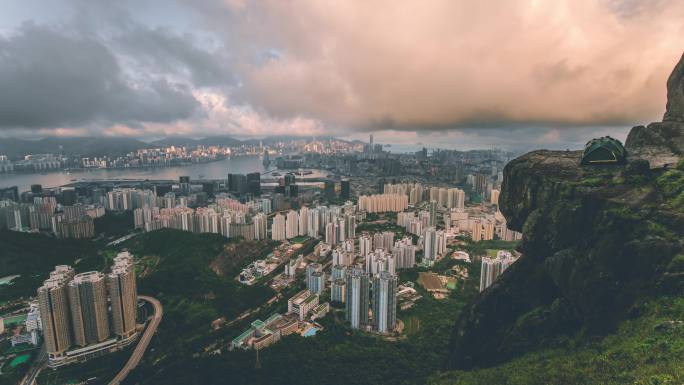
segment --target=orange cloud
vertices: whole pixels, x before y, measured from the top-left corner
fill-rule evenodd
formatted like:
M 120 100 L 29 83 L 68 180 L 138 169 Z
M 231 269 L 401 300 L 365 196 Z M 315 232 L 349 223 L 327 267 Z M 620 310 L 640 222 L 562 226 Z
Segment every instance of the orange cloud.
M 375 1 L 264 0 L 236 6 L 227 4 L 224 10 L 235 15 L 225 37 L 236 50 L 243 84 L 238 92 L 241 97 L 277 117 L 305 116 L 343 127 L 371 128 L 470 127 L 538 124 L 549 126 L 628 125 L 659 120 L 665 108 L 665 80 L 684 49 L 684 2 L 677 0 L 648 1 L 525 0 L 473 1 L 435 0 Z M 255 47 L 278 50 L 278 57 L 256 65 L 252 59 Z

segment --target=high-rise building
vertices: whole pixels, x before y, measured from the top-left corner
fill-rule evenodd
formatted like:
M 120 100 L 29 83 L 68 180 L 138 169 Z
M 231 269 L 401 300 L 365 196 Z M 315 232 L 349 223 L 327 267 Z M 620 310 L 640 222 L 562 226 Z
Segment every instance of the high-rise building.
M 393 250 L 394 240 L 395 235 L 394 232 L 390 231 L 386 231 L 382 233 L 383 243 L 383 249 L 390 252 Z
M 346 282 L 344 278 L 339 278 L 341 279 L 336 279 L 332 281 L 331 288 L 331 301 L 341 303 L 345 303 L 346 297 Z
M 387 253 L 382 249 L 376 249 L 375 251 L 369 254 L 366 258 L 366 272 L 370 275 L 375 275 L 383 271 L 388 271 L 394 274 L 396 270 L 396 262 L 393 256 Z
M 394 247 L 392 253 L 395 259 L 397 269 L 410 268 L 415 267 L 415 247 L 413 244 L 411 237 L 405 237 L 395 242 Z
M 341 264 L 333 264 L 332 268 L 331 269 L 331 280 L 342 279 L 345 277 L 346 269 L 347 269 L 347 265 Z
M 190 191 L 190 177 L 188 176 L 180 176 L 179 179 L 179 186 L 181 191 L 186 193 Z
M 84 347 L 90 344 L 95 344 L 105 341 L 109 336 L 109 317 L 107 307 L 107 293 L 104 274 L 94 271 L 76 274 L 73 279 L 68 283 L 69 301 L 71 313 L 71 319 L 73 342 L 76 345 Z
M 490 193 L 490 203 L 493 205 L 498 205 L 500 193 L 500 191 L 496 189 L 492 189 Z
M 228 190 L 235 193 L 242 194 L 246 193 L 248 189 L 248 185 L 247 178 L 244 174 L 228 174 L 227 186 Z
M 323 271 L 317 271 L 312 273 L 309 281 L 311 285 L 310 290 L 313 292 L 311 293 L 320 294 L 325 290 L 325 284 L 326 276 Z
M 255 196 L 261 195 L 261 175 L 259 172 L 257 172 L 246 174 L 247 191 Z
M 317 263 L 311 263 L 307 265 L 306 272 L 306 282 L 308 290 L 315 294 L 319 294 L 323 291 L 325 284 L 325 275 L 322 270 L 322 265 Z
M 358 208 L 369 213 L 390 212 L 400 212 L 408 208 L 409 198 L 403 194 L 393 194 L 383 193 L 385 194 L 369 195 L 360 195 L 358 201 Z
M 337 244 L 338 242 L 337 237 L 339 233 L 338 228 L 338 224 L 335 222 L 330 222 L 326 225 L 325 232 L 325 242 L 332 246 Z
M 308 210 L 307 231 L 307 235 L 310 237 L 315 238 L 319 237 L 320 227 L 320 214 L 318 208 L 313 208 Z
M 296 183 L 296 178 L 295 174 L 291 173 L 287 173 L 284 177 L 283 179 L 284 183 L 284 186 L 288 186 L 295 185 Z
M 137 290 L 135 272 L 133 261 L 133 257 L 127 252 L 121 252 L 115 258 L 110 272 L 106 277 L 106 283 L 110 298 L 112 311 L 111 313 L 112 325 L 112 332 L 120 339 L 127 338 L 135 334 L 136 328 L 137 298 Z
M 486 192 L 488 179 L 487 175 L 486 175 L 482 173 L 477 173 L 474 177 L 474 186 L 475 191 L 483 195 Z
M 359 247 L 360 255 L 364 257 L 366 257 L 369 253 L 373 251 L 373 239 L 369 234 L 365 233 L 363 233 L 359 238 Z
M 340 190 L 340 198 L 345 200 L 349 199 L 351 195 L 351 191 L 350 182 L 349 180 L 343 180 L 341 181 Z
M 267 233 L 267 219 L 266 214 L 262 213 L 257 213 L 252 219 L 254 226 L 254 240 L 262 240 L 266 239 Z
M 276 213 L 273 219 L 271 230 L 271 236 L 273 240 L 277 241 L 286 240 L 286 228 L 285 217 L 280 214 L 281 213 Z
M 446 208 L 452 208 L 463 209 L 465 201 L 465 192 L 457 188 L 451 188 L 447 190 Z
M 299 217 L 296 211 L 290 210 L 286 216 L 286 238 L 289 239 L 297 237 L 299 233 Z
M 336 235 L 336 242 L 339 243 L 343 243 L 346 239 L 346 227 L 345 220 L 341 218 L 337 218 L 336 221 L 336 225 L 335 230 L 337 234 Z
M 484 291 L 488 287 L 509 267 L 516 261 L 510 252 L 499 250 L 496 258 L 484 257 L 482 259 L 481 271 L 480 292 Z
M 446 251 L 446 236 L 444 232 L 440 230 L 438 231 L 433 227 L 431 227 L 427 229 L 426 228 L 423 238 L 424 259 L 426 263 L 430 264 L 434 262 L 439 256 L 443 255 Z
M 309 211 L 308 207 L 304 206 L 300 208 L 299 216 L 298 233 L 299 236 L 303 236 L 308 234 L 308 229 Z
M 429 206 L 429 226 L 436 226 L 437 213 L 436 212 L 437 205 L 437 201 L 433 200 L 431 200 Z
M 380 333 L 388 333 L 394 331 L 396 324 L 396 298 L 397 276 L 387 271 L 382 271 L 373 278 L 373 298 L 372 302 L 373 314 L 373 326 L 374 330 Z
M 345 238 L 347 239 L 351 239 L 356 237 L 356 219 L 355 215 L 351 214 L 345 214 L 344 222 L 346 227 L 345 232 Z
M 330 180 L 325 180 L 324 183 L 324 192 L 323 190 L 324 196 L 328 199 L 334 199 L 335 197 L 335 185 L 334 181 Z
M 369 287 L 369 276 L 363 269 L 357 268 L 353 268 L 347 271 L 346 280 L 346 320 L 350 323 L 352 328 L 359 329 L 368 325 Z
M 69 266 L 61 265 L 55 267 L 54 271 L 50 273 L 50 276 L 37 291 L 47 353 L 50 358 L 58 358 L 64 356 L 67 350 L 72 344 L 70 328 L 70 317 L 67 285 L 74 275 L 74 270 Z

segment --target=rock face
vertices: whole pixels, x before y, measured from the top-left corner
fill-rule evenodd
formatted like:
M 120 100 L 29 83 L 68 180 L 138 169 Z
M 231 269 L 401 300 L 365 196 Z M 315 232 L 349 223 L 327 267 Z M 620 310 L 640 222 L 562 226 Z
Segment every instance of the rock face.
M 652 123 L 646 127 L 640 126 L 633 127 L 627 138 L 625 145 L 629 157 L 633 159 L 642 159 L 648 161 L 652 169 L 653 168 L 672 167 L 684 153 L 684 123 L 672 121 Z
M 668 80 L 667 85 L 667 91 L 668 99 L 666 107 L 666 111 L 663 120 L 664 121 L 684 122 L 684 54 L 679 62 L 675 67 Z
M 504 179 L 499 204 L 510 228 L 524 233 L 520 250 L 524 255 L 514 264 L 464 312 L 454 327 L 447 367 L 452 370 L 491 366 L 554 341 L 561 335 L 578 333 L 601 334 L 613 329 L 634 310 L 633 305 L 673 285 L 684 285 L 684 272 L 672 273 L 672 259 L 684 259 L 684 168 L 684 163 L 680 161 L 684 148 L 684 122 L 677 121 L 680 101 L 673 100 L 668 103 L 667 121 L 633 128 L 627 140 L 628 162 L 624 165 L 598 166 L 580 166 L 581 152 L 559 151 L 534 151 L 512 161 L 504 168 Z M 681 99 L 683 65 L 680 61 L 668 85 L 668 96 Z
M 625 146 L 631 158 L 640 158 L 648 161 L 652 168 L 657 168 L 674 165 L 679 158 L 684 154 L 684 54 L 668 79 L 667 86 L 667 92 L 668 98 L 663 122 L 650 123 L 647 127 L 637 126 L 631 130 L 626 141 Z

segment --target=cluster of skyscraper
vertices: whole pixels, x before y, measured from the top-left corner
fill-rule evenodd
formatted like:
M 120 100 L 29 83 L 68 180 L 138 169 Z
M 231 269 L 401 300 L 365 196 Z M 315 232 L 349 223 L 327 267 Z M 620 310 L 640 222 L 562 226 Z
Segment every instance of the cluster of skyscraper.
M 396 300 L 397 276 L 386 270 L 372 276 L 361 268 L 353 267 L 346 272 L 345 283 L 346 291 L 345 295 L 346 319 L 354 329 L 369 329 L 381 333 L 391 333 L 396 327 Z M 371 305 L 372 314 L 369 314 L 369 301 Z
M 56 196 L 35 196 L 32 203 L 19 203 L 8 200 L 0 200 L 0 230 L 5 228 L 16 231 L 44 231 L 51 232 L 60 238 L 72 238 L 79 239 L 90 238 L 94 236 L 94 218 L 104 215 L 104 208 L 92 205 L 87 206 L 82 204 L 70 205 L 62 205 L 57 203 Z
M 271 236 L 273 240 L 282 240 L 294 238 L 298 236 L 303 236 L 318 237 L 321 233 L 325 234 L 325 242 L 332 246 L 345 242 L 346 239 L 354 238 L 356 231 L 356 217 L 354 205 L 346 205 L 344 206 L 320 206 L 312 208 L 304 206 L 298 212 L 293 210 L 288 211 L 284 216 L 278 212 L 274 217 L 271 228 Z
M 333 265 L 331 271 L 331 301 L 341 303 L 345 303 L 347 320 L 353 328 L 386 333 L 392 332 L 396 326 L 396 302 L 397 280 L 396 269 L 415 267 L 415 248 L 410 237 L 406 237 L 395 241 L 393 232 L 386 231 L 373 234 L 363 233 L 359 238 L 359 255 L 364 259 L 363 263 L 355 264 L 354 242 L 346 242 L 332 251 Z M 309 290 L 317 284 L 312 282 Z M 315 265 L 310 269 L 316 272 Z M 315 274 L 306 275 L 315 278 Z
M 437 230 L 433 227 L 431 227 L 426 229 L 421 238 L 423 246 L 424 256 L 424 262 L 429 265 L 445 254 L 447 250 L 446 245 L 446 233 L 442 230 Z
M 154 206 L 143 205 L 144 207 L 134 209 L 134 222 L 136 228 L 142 228 L 146 231 L 152 231 L 164 228 L 170 228 L 197 233 L 211 233 L 220 234 L 226 237 L 235 237 L 240 236 L 249 240 L 256 240 L 267 239 L 267 220 L 265 212 L 270 211 L 270 204 L 264 204 L 264 201 L 270 203 L 268 200 L 256 200 L 245 204 L 223 195 L 217 196 L 214 204 L 194 209 L 186 207 L 184 202 L 178 201 L 173 197 L 169 197 L 171 193 L 167 193 L 164 198 L 155 200 Z M 163 207 L 157 207 L 160 202 Z
M 358 201 L 358 206 L 360 210 L 363 210 L 369 213 L 394 212 L 400 212 L 408 208 L 408 196 L 401 194 L 392 194 L 384 193 L 386 194 L 364 195 L 359 196 Z
M 465 192 L 457 188 L 424 187 L 421 183 L 401 183 L 397 184 L 383 184 L 383 194 L 393 194 L 404 195 L 408 197 L 408 204 L 414 205 L 427 200 L 434 201 L 442 207 L 449 208 L 464 208 L 465 200 Z
M 135 274 L 132 255 L 126 252 L 118 254 L 115 258 L 110 272 L 106 274 L 94 271 L 77 274 L 70 266 L 64 265 L 56 266 L 49 277 L 37 291 L 40 313 L 47 353 L 52 364 L 57 365 L 70 359 L 77 359 L 78 355 L 93 353 L 85 347 L 95 346 L 95 351 L 101 347 L 111 348 L 117 341 L 128 341 L 136 335 L 137 296 Z

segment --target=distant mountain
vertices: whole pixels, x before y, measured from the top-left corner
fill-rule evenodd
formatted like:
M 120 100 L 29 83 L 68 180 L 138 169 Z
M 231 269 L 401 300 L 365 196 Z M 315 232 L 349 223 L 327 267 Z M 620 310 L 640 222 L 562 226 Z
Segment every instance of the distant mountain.
M 195 147 L 199 145 L 204 146 L 226 146 L 230 147 L 243 145 L 257 145 L 261 142 L 265 145 L 270 145 L 275 143 L 301 139 L 311 139 L 311 136 L 277 136 L 255 139 L 240 140 L 227 136 L 210 136 L 198 139 L 184 137 L 169 137 L 147 143 L 137 139 L 131 138 L 93 137 L 49 137 L 33 140 L 10 138 L 0 138 L 0 155 L 6 155 L 14 159 L 29 154 L 35 154 L 48 153 L 87 157 L 107 155 L 111 156 L 119 155 L 145 148 L 176 146 Z M 322 140 L 335 139 L 334 137 L 325 136 L 315 138 Z
M 148 145 L 161 147 L 168 146 L 178 146 L 195 147 L 199 145 L 208 146 L 212 145 L 219 146 L 238 146 L 244 142 L 228 136 L 210 136 L 200 139 L 196 139 L 185 137 L 169 137 L 151 142 Z
M 269 145 L 280 142 L 286 142 L 294 140 L 300 140 L 304 139 L 309 140 L 315 137 L 309 136 L 280 135 L 282 136 L 271 136 L 263 138 L 253 138 L 242 140 L 227 136 L 211 136 L 199 139 L 195 139 L 186 137 L 169 137 L 148 143 L 153 146 L 185 146 L 194 147 L 198 145 L 208 146 L 213 145 L 224 146 L 257 145 L 261 143 L 264 145 Z M 319 140 L 324 140 L 337 139 L 331 136 L 316 136 L 315 138 Z
M 149 145 L 136 139 L 128 138 L 77 137 L 47 137 L 42 139 L 32 140 L 9 138 L 0 138 L 0 154 L 9 156 L 11 158 L 21 157 L 28 154 L 35 154 L 46 153 L 76 155 L 81 156 L 100 156 L 104 154 L 113 155 L 121 154 L 133 151 L 142 148 L 149 147 Z

